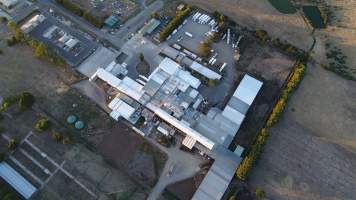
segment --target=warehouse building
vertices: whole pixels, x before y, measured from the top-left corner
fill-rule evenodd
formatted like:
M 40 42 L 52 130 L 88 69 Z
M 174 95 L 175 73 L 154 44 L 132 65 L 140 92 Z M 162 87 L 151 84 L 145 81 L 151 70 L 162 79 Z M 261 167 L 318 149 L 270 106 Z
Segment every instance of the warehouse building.
M 0 5 L 8 9 L 10 9 L 16 6 L 19 2 L 19 0 L 0 0 Z

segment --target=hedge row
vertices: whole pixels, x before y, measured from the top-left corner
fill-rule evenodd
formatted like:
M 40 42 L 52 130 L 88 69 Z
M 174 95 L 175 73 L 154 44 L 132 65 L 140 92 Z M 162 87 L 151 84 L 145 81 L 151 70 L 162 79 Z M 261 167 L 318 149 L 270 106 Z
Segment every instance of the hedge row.
M 255 36 L 260 40 L 265 43 L 269 43 L 273 46 L 279 49 L 287 54 L 291 55 L 297 58 L 298 60 L 305 61 L 307 57 L 307 53 L 300 49 L 290 44 L 289 43 L 283 42 L 279 39 L 273 39 L 268 35 L 267 31 L 263 30 L 256 30 L 255 32 Z
M 188 7 L 184 10 L 178 13 L 170 22 L 160 33 L 160 41 L 164 41 L 174 30 L 175 29 L 181 24 L 190 13 L 192 11 L 192 7 L 190 6 L 186 6 Z
M 69 0 L 56 0 L 57 3 L 61 4 L 61 5 L 69 10 L 75 14 L 79 16 L 84 18 L 85 19 L 93 25 L 99 28 L 101 28 L 103 25 L 103 20 L 99 19 L 91 14 L 91 13 L 82 9 L 77 5 L 73 3 Z
M 281 96 L 277 103 L 273 109 L 267 121 L 266 126 L 262 129 L 248 153 L 239 166 L 236 172 L 236 176 L 240 179 L 244 181 L 246 180 L 251 169 L 261 153 L 264 145 L 268 137 L 268 129 L 277 122 L 283 110 L 290 95 L 298 85 L 302 79 L 304 75 L 306 67 L 305 63 L 298 63 L 295 68 L 282 92 Z
M 267 128 L 263 128 L 260 133 L 257 137 L 255 143 L 252 145 L 250 150 L 248 154 L 243 160 L 239 166 L 236 172 L 236 174 L 238 178 L 245 181 L 247 179 L 248 175 L 249 172 L 255 162 L 261 153 L 264 145 L 265 144 L 268 137 L 268 130 Z
M 284 108 L 290 96 L 290 95 L 298 85 L 302 79 L 305 73 L 306 65 L 303 63 L 298 63 L 295 69 L 291 75 L 287 84 L 283 90 L 280 98 L 275 106 L 272 111 L 268 119 L 266 124 L 268 128 L 272 126 L 276 123 L 277 123 Z

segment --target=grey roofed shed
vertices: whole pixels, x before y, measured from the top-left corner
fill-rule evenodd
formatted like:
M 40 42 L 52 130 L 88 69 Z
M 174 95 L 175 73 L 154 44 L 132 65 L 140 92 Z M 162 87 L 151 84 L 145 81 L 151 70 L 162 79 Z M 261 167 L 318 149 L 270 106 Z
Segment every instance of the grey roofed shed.
M 152 97 L 153 96 L 154 96 L 161 86 L 161 84 L 160 84 L 154 80 L 152 79 L 150 79 L 145 85 L 143 89 L 146 93 Z
M 232 152 L 225 148 L 219 145 L 218 145 L 212 150 L 216 158 L 212 166 L 200 185 L 193 197 L 192 200 L 220 200 L 223 196 L 228 186 L 235 174 L 237 168 L 241 161 L 241 158 Z
M 34 186 L 21 175 L 9 165 L 5 162 L 4 161 L 0 163 L 0 177 L 2 178 L 10 185 L 20 194 L 26 199 L 29 199 L 37 190 Z
M 159 20 L 152 18 L 144 28 L 144 33 L 150 34 L 162 23 Z

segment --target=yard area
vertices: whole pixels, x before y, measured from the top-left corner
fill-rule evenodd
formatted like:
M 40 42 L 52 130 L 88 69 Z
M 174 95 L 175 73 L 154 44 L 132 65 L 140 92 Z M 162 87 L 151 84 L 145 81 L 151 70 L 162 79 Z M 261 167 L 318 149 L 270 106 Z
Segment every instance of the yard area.
M 236 22 L 237 24 L 250 30 L 254 30 L 263 29 L 267 31 L 270 36 L 284 40 L 297 47 L 304 50 L 308 50 L 313 44 L 313 39 L 311 35 L 311 30 L 310 30 L 300 14 L 282 14 L 272 6 L 268 0 L 241 0 L 237 1 L 233 0 L 222 0 L 218 1 L 212 0 L 183 0 L 186 2 L 212 12 L 216 10 L 226 15 Z
M 145 198 L 156 181 L 165 162 L 165 155 L 137 136 L 125 125 L 113 122 L 107 114 L 96 106 L 93 102 L 82 96 L 76 90 L 71 89 L 71 85 L 80 78 L 73 74 L 71 70 L 65 67 L 57 66 L 44 60 L 37 59 L 30 48 L 20 44 L 10 47 L 6 45 L 7 32 L 5 25 L 0 25 L 0 48 L 3 52 L 0 56 L 0 97 L 6 97 L 28 91 L 35 95 L 36 101 L 34 108 L 24 112 L 17 112 L 11 106 L 0 125 L 5 127 L 5 135 L 23 142 L 19 145 L 18 149 L 10 154 L 6 159 L 18 170 L 41 188 L 41 192 L 35 194 L 34 199 L 96 199 L 96 197 L 105 198 L 109 196 L 117 198 L 125 198 L 129 196 L 133 199 L 141 200 Z M 45 116 L 52 122 L 51 129 L 40 133 L 30 133 L 40 116 Z M 85 123 L 85 128 L 79 131 L 66 123 L 66 119 L 72 113 Z M 64 145 L 57 142 L 52 138 L 53 130 L 71 136 L 72 144 Z M 15 163 L 11 157 L 12 156 L 27 168 L 33 169 L 34 174 L 38 179 L 33 177 Z M 49 169 L 49 174 L 43 172 L 40 166 L 29 159 L 28 155 L 38 160 L 40 164 Z M 92 139 L 98 136 L 106 136 L 105 140 L 99 140 L 101 145 L 92 144 Z M 127 154 L 117 154 L 119 146 L 128 151 L 131 145 L 131 150 Z M 47 155 L 47 159 L 42 157 L 41 151 Z M 4 138 L 0 138 L 3 142 L 7 142 Z M 54 160 L 49 162 L 48 158 Z M 72 175 L 75 179 L 70 178 Z M 108 151 L 117 150 L 113 152 Z
M 262 187 L 266 192 L 267 198 L 278 200 L 295 200 L 308 199 L 323 200 L 327 199 L 344 200 L 354 199 L 356 188 L 356 178 L 354 171 L 356 164 L 356 137 L 355 133 L 356 127 L 356 109 L 356 82 L 344 80 L 340 77 L 317 66 L 309 65 L 306 75 L 299 88 L 293 95 L 286 108 L 281 121 L 271 129 L 269 138 L 257 166 L 253 169 L 249 183 L 254 187 Z
M 248 147 L 251 144 L 259 130 L 264 124 L 266 118 L 269 112 L 273 107 L 280 93 L 282 87 L 295 63 L 295 59 L 287 56 L 283 54 L 274 48 L 267 46 L 262 46 L 255 42 L 250 42 L 246 49 L 242 55 L 241 58 L 236 67 L 239 75 L 246 73 L 250 74 L 263 81 L 264 84 L 255 101 L 248 112 L 245 120 L 235 138 L 235 144 L 238 144 L 244 147 Z

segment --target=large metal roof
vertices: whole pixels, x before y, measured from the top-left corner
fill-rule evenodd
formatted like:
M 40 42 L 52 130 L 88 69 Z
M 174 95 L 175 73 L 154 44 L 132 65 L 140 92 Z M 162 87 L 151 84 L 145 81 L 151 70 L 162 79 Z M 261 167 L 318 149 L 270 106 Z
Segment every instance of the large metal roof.
M 262 82 L 248 75 L 245 75 L 240 83 L 238 87 L 234 93 L 233 96 L 241 100 L 247 104 L 251 106 L 253 102 L 258 93 L 261 88 L 263 84 Z
M 1 162 L 0 165 L 0 176 L 20 194 L 26 199 L 29 199 L 37 190 L 34 186 L 21 175 L 16 171 L 9 165 L 5 162 Z
M 213 71 L 206 67 L 195 61 L 191 64 L 190 68 L 195 71 L 202 75 L 211 80 L 219 80 L 223 77 L 221 75 Z
M 235 174 L 235 172 L 241 160 L 241 158 L 232 152 L 225 148 L 217 145 L 214 150 L 216 155 L 216 158 L 212 166 L 200 185 L 193 197 L 192 200 L 220 200 L 223 196 L 228 186 Z

